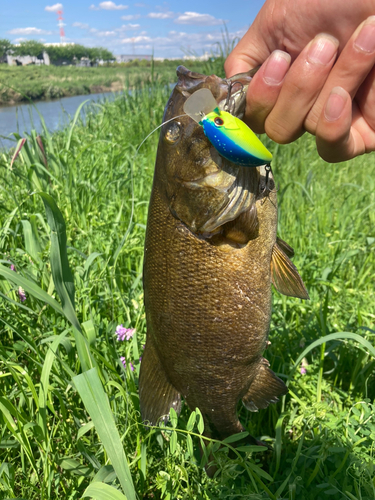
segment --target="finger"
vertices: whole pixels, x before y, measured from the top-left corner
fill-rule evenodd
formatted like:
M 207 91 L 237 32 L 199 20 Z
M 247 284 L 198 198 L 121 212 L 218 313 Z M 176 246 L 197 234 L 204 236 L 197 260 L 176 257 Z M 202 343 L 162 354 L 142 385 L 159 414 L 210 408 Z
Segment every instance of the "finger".
M 265 121 L 275 104 L 280 93 L 284 78 L 290 66 L 291 58 L 289 54 L 285 52 L 277 50 L 272 53 L 255 75 L 251 81 L 247 95 L 246 114 L 245 120 L 253 131 L 257 133 L 263 133 Z
M 316 127 L 316 142 L 318 151 L 321 157 L 328 162 L 333 163 L 344 161 L 364 153 L 366 150 L 364 141 L 362 135 L 356 128 L 351 126 L 353 117 L 351 95 L 341 87 L 336 87 L 332 89 Z M 360 125 L 361 118 L 359 116 L 359 112 L 354 102 L 353 110 L 356 115 L 356 121 Z
M 261 28 L 263 15 L 261 11 L 246 33 L 241 39 L 227 58 L 224 64 L 225 73 L 228 78 L 236 74 L 248 71 L 263 63 L 268 57 L 271 54 L 272 50 L 277 48 L 275 44 L 271 42 L 274 47 L 270 48 L 269 43 L 272 37 L 273 36 L 266 36 Z
M 344 48 L 329 76 L 319 96 L 306 119 L 304 126 L 310 133 L 315 134 L 317 124 L 321 115 L 326 102 L 331 91 L 335 87 L 343 87 L 353 98 L 360 86 L 375 64 L 375 16 L 371 16 L 359 26 Z
M 309 43 L 293 63 L 284 80 L 277 102 L 265 121 L 265 129 L 270 138 L 279 143 L 290 143 L 304 133 L 304 122 L 323 86 L 335 61 L 339 44 L 337 39 L 327 34 L 319 34 Z
M 357 103 L 365 121 L 372 130 L 375 130 L 375 66 L 374 66 L 359 89 L 356 94 L 355 99 Z

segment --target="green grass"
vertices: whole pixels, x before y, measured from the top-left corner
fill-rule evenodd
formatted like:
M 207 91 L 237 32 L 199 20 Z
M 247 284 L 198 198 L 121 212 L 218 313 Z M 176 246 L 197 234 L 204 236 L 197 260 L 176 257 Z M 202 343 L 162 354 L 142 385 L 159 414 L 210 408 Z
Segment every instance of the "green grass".
M 142 84 L 150 84 L 151 80 L 163 83 L 174 82 L 176 74 L 175 70 L 178 64 L 184 64 L 196 71 L 201 71 L 206 63 L 197 61 L 167 61 L 136 61 L 125 64 L 91 68 L 68 66 L 38 66 L 32 65 L 20 67 L 8 66 L 4 64 L 0 64 L 0 105 L 10 104 L 23 101 L 59 98 L 66 96 L 81 95 L 121 89 L 138 86 Z M 152 73 L 149 69 L 153 65 Z
M 234 442 L 202 441 L 202 421 L 198 410 L 191 413 L 185 406 L 178 421 L 172 411 L 171 427 L 163 431 L 144 427 L 140 418 L 137 388 L 140 360 L 146 332 L 142 285 L 143 244 L 158 132 L 148 139 L 134 160 L 135 149 L 147 134 L 160 124 L 169 89 L 159 84 L 107 103 L 93 105 L 86 114 L 86 127 L 80 123 L 54 135 L 43 134 L 44 155 L 33 132 L 11 167 L 12 152 L 1 152 L 0 233 L 0 498 L 75 500 L 87 495 L 94 498 L 197 499 L 293 499 L 372 500 L 375 496 L 374 470 L 375 410 L 374 370 L 375 162 L 372 154 L 340 165 L 328 165 L 318 158 L 312 138 L 304 137 L 290 146 L 268 145 L 274 156 L 274 171 L 279 190 L 279 235 L 296 250 L 295 262 L 309 290 L 311 301 L 305 302 L 275 294 L 270 338 L 272 344 L 266 353 L 272 367 L 289 385 L 290 393 L 279 403 L 254 415 L 239 407 L 241 421 L 250 433 L 273 445 L 273 449 L 233 448 Z M 118 324 L 137 329 L 132 340 L 117 342 L 115 330 Z M 213 452 L 218 468 L 216 477 L 209 479 L 203 467 Z M 19 285 L 25 289 L 27 300 L 20 302 Z M 300 374 L 303 352 L 307 374 Z M 119 357 L 125 357 L 128 365 L 124 368 Z

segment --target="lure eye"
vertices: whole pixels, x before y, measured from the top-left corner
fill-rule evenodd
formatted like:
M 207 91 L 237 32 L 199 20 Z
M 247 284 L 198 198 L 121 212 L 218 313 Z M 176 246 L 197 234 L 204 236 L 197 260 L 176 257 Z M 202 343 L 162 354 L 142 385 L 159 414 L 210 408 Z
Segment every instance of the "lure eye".
M 216 117 L 214 120 L 215 125 L 219 127 L 223 125 L 224 123 L 223 119 L 219 117 Z

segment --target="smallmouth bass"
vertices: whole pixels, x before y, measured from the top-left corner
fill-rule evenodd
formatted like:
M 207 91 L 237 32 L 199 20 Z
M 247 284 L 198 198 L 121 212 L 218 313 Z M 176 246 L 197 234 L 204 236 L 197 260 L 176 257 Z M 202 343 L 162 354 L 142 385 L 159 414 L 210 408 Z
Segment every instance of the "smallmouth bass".
M 239 399 L 251 411 L 265 408 L 288 391 L 285 385 L 270 369 L 268 361 L 261 356 L 267 345 L 271 313 L 271 281 L 282 294 L 308 299 L 308 293 L 291 259 L 294 250 L 276 236 L 277 222 L 277 197 L 271 168 L 266 165 L 251 168 L 239 166 L 220 156 L 197 123 L 188 116 L 182 116 L 184 103 L 191 94 L 202 88 L 209 88 L 221 109 L 228 103 L 228 90 L 234 82 L 240 82 L 239 90 L 231 92 L 229 106 L 233 115 L 240 117 L 244 114 L 246 90 L 251 80 L 251 74 L 241 74 L 227 80 L 192 72 L 181 66 L 177 69 L 178 81 L 166 106 L 163 121 L 178 117 L 162 126 L 159 143 L 145 239 L 144 284 L 147 337 L 140 373 L 139 390 L 142 419 L 154 425 L 161 419 L 167 421 L 171 407 L 180 413 L 182 396 L 191 409 L 200 408 L 205 420 L 205 434 L 222 439 L 244 430 L 235 412 Z

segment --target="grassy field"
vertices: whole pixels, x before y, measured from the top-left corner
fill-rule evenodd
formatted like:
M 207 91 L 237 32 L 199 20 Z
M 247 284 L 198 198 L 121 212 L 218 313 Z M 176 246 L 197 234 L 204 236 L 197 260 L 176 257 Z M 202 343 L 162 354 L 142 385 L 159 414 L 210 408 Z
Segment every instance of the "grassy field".
M 117 91 L 126 88 L 139 86 L 141 84 L 149 84 L 151 80 L 163 83 L 173 82 L 175 77 L 175 69 L 178 64 L 186 64 L 190 69 L 201 71 L 205 63 L 197 61 L 174 61 L 153 62 L 149 61 L 137 61 L 120 65 L 87 68 L 70 66 L 37 66 L 33 65 L 16 67 L 0 64 L 0 105 L 12 104 L 21 101 L 60 98 L 65 96 L 80 95 L 115 90 Z M 152 64 L 152 71 L 149 70 Z
M 274 173 L 279 189 L 279 235 L 296 250 L 295 261 L 312 298 L 307 302 L 275 294 L 270 337 L 272 344 L 266 353 L 273 370 L 288 383 L 290 391 L 278 404 L 254 414 L 239 407 L 241 421 L 249 432 L 273 446 L 273 451 L 248 447 L 234 448 L 235 442 L 201 441 L 202 424 L 199 414 L 184 407 L 178 421 L 172 413 L 172 425 L 166 430 L 145 427 L 140 420 L 137 382 L 146 330 L 142 286 L 143 244 L 158 132 L 147 140 L 134 160 L 135 147 L 160 123 L 169 92 L 167 86 L 157 85 L 87 110 L 85 128 L 79 120 L 60 133 L 42 136 L 43 148 L 33 132 L 12 165 L 12 153 L 1 153 L 0 232 L 0 498 L 77 500 L 85 496 L 97 499 L 198 499 L 373 500 L 375 496 L 374 467 L 375 448 L 374 328 L 375 222 L 375 160 L 372 154 L 340 165 L 328 165 L 318 158 L 312 138 L 304 137 L 289 146 L 268 145 L 274 156 Z M 218 468 L 215 478 L 208 478 L 203 467 L 212 452 Z M 117 340 L 117 325 L 137 330 L 129 340 Z

